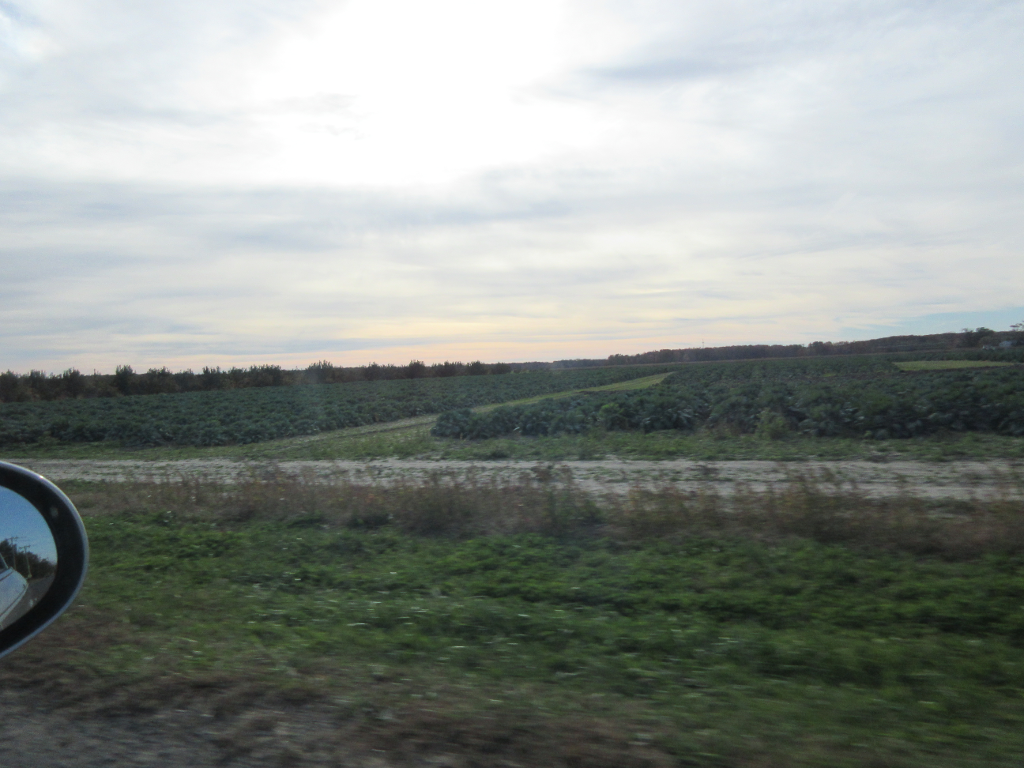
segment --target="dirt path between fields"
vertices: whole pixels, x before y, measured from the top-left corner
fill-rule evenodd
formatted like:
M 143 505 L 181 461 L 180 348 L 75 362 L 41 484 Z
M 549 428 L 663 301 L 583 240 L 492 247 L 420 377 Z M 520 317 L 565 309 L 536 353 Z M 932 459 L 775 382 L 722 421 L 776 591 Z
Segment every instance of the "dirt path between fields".
M 600 460 L 559 462 L 414 460 L 330 461 L 236 461 L 228 459 L 202 459 L 164 461 L 12 459 L 58 483 L 69 480 L 110 481 L 138 480 L 159 482 L 200 475 L 228 483 L 274 470 L 323 482 L 347 481 L 385 485 L 423 482 L 439 476 L 447 481 L 511 481 L 546 467 L 564 468 L 581 489 L 593 494 L 624 493 L 635 487 L 656 488 L 670 485 L 685 491 L 710 486 L 726 495 L 741 487 L 756 491 L 810 477 L 823 481 L 826 487 L 841 489 L 855 488 L 871 497 L 884 497 L 905 494 L 934 499 L 959 499 L 1007 497 L 1024 498 L 1024 462 L 1013 460 L 934 462 L 808 461 L 804 462 L 667 460 L 663 461 Z

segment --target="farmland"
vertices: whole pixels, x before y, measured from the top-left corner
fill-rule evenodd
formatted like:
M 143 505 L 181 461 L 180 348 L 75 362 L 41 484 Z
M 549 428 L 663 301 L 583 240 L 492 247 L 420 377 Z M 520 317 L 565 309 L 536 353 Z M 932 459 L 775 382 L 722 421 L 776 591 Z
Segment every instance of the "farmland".
M 170 445 L 207 447 L 231 444 L 248 444 L 386 422 L 450 410 L 523 399 L 552 393 L 626 382 L 668 370 L 671 366 L 627 366 L 615 368 L 534 372 L 490 376 L 403 380 L 132 396 L 116 398 L 49 401 L 0 404 L 0 445 L 29 444 L 44 440 L 67 444 L 105 441 L 129 447 Z
M 442 414 L 432 432 L 437 436 L 476 439 L 495 438 L 515 433 L 536 436 L 583 433 L 593 429 L 642 431 L 718 429 L 738 434 L 757 434 L 773 440 L 792 434 L 826 437 L 911 438 L 940 432 L 988 432 L 1016 437 L 1024 435 L 1024 368 L 1017 366 L 937 370 L 927 368 L 910 376 L 884 357 L 858 359 L 769 361 L 696 366 L 677 371 L 656 386 L 632 392 L 588 392 L 478 413 L 465 409 Z
M 371 459 L 389 457 L 430 457 L 440 459 L 590 459 L 603 457 L 797 460 L 809 456 L 837 459 L 901 456 L 922 458 L 1021 457 L 1022 397 L 1020 353 L 991 353 L 984 367 L 901 370 L 907 366 L 958 364 L 966 361 L 949 356 L 897 355 L 757 361 L 532 372 L 495 376 L 366 382 L 0 405 L 0 444 L 8 456 L 111 458 Z
M 434 477 L 389 487 L 261 473 L 227 486 L 197 475 L 170 482 L 73 483 L 66 487 L 85 514 L 94 552 L 92 573 L 76 607 L 54 629 L 7 661 L 0 674 L 8 698 L 44 688 L 47 709 L 98 729 L 182 729 L 181 741 L 206 750 L 204 765 L 377 765 L 732 766 L 1014 766 L 1024 746 L 1024 613 L 1024 531 L 1018 502 L 996 498 L 944 506 L 911 497 L 875 500 L 848 488 L 839 494 L 812 475 L 783 491 L 751 492 L 725 500 L 710 487 L 686 493 L 658 489 L 613 500 L 592 495 L 540 467 L 529 476 L 495 483 Z
M 92 570 L 79 602 L 59 623 L 0 667 L 9 723 L 30 722 L 39 705 L 74 753 L 104 760 L 111 741 L 131 745 L 126 764 L 153 748 L 140 734 L 160 734 L 160 750 L 179 750 L 174 761 L 204 766 L 441 765 L 645 766 L 1015 766 L 1024 747 L 1024 615 L 1023 438 L 1014 434 L 1022 387 L 1019 365 L 901 371 L 907 355 L 642 367 L 11 404 L 0 411 L 12 435 L 4 450 L 58 479 L 84 513 L 93 549 Z M 101 441 L 82 440 L 67 430 L 92 418 L 107 428 Z M 280 425 L 252 443 L 237 426 Z M 465 432 L 473 425 L 512 425 L 490 436 Z M 198 425 L 221 430 L 216 441 L 195 438 Z M 32 750 L 53 749 L 55 766 L 66 754 L 43 739 Z M 446 422 L 464 428 L 452 436 L 436 434 Z

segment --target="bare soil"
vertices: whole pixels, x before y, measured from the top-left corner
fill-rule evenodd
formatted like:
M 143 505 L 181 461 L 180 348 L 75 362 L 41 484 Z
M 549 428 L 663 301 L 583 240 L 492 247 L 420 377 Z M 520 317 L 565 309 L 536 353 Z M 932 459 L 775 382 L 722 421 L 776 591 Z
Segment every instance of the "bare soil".
M 362 768 L 534 768 L 666 768 L 676 763 L 656 746 L 658 724 L 650 722 L 641 733 L 599 716 L 547 716 L 531 711 L 498 712 L 460 705 L 455 691 L 445 692 L 441 701 L 411 703 L 401 681 L 382 677 L 371 684 L 375 691 L 352 690 L 351 698 L 303 689 L 279 690 L 259 681 L 216 677 L 188 679 L 173 676 L 97 690 L 95 680 L 62 662 L 66 650 L 111 641 L 109 626 L 91 626 L 110 617 L 78 616 L 61 618 L 60 625 L 0 662 L 0 764 L 5 768 L 147 768 L 151 766 L 189 766 L 193 768 L 267 768 L 319 766 Z
M 558 468 L 567 468 L 580 490 L 597 494 L 623 494 L 633 489 L 672 486 L 684 491 L 710 486 L 726 496 L 739 488 L 756 491 L 813 478 L 840 492 L 855 487 L 868 497 L 889 497 L 907 494 L 926 499 L 978 499 L 1019 496 L 1024 485 L 1024 463 L 1019 460 L 981 460 L 950 462 L 890 461 L 808 461 L 804 462 L 667 460 L 663 461 L 610 460 L 558 462 Z M 384 485 L 421 482 L 439 477 L 453 483 L 466 479 L 512 481 L 544 464 L 520 461 L 384 460 L 360 461 L 238 461 L 227 459 L 198 459 L 171 461 L 12 459 L 58 483 L 69 480 L 166 482 L 196 474 L 225 482 L 251 477 L 253 473 L 280 472 L 326 482 L 346 481 Z
M 257 704 L 234 716 L 218 718 L 198 708 L 169 710 L 151 715 L 88 717 L 36 708 L 17 693 L 0 692 L 0 734 L 4 768 L 142 768 L 152 766 L 189 766 L 193 768 L 278 768 L 282 766 L 342 766 L 354 768 L 458 768 L 555 766 L 569 768 L 667 768 L 675 763 L 668 755 L 607 723 L 553 723 L 531 718 L 509 723 L 486 717 L 453 719 L 425 711 L 409 711 L 351 718 L 330 706 L 280 706 Z

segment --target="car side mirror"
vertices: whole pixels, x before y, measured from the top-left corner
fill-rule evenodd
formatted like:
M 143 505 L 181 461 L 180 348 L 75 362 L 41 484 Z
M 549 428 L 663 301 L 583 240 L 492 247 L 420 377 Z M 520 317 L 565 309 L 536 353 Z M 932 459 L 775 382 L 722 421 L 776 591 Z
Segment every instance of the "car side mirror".
M 0 656 L 9 653 L 29 640 L 51 623 L 72 603 L 84 580 L 88 559 L 88 541 L 81 518 L 72 503 L 55 485 L 39 475 L 16 465 L 0 461 Z

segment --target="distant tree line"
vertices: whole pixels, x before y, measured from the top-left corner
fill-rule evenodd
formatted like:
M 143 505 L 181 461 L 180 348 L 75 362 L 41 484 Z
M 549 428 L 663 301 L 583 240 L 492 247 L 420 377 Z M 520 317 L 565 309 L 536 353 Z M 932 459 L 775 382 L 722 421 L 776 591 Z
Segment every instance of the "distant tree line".
M 504 363 L 487 364 L 479 361 L 469 363 L 449 362 L 428 365 L 416 359 L 404 366 L 374 363 L 358 367 L 341 367 L 324 360 L 302 369 L 287 370 L 278 365 L 257 365 L 246 368 L 234 367 L 227 369 L 205 367 L 198 373 L 191 370 L 173 372 L 165 367 L 136 372 L 130 365 L 118 366 L 114 374 L 84 374 L 73 368 L 58 374 L 48 374 L 38 370 L 22 375 L 10 371 L 0 374 L 0 402 L 46 401 L 53 400 L 235 389 L 385 380 L 494 375 L 506 374 L 523 368 Z
M 429 364 L 413 359 L 408 365 L 377 364 L 355 367 L 336 366 L 324 359 L 303 369 L 286 370 L 275 364 L 226 369 L 205 367 L 198 373 L 191 370 L 172 372 L 166 367 L 137 372 L 129 365 L 118 366 L 114 374 L 83 374 L 73 367 L 57 375 L 37 371 L 21 375 L 10 371 L 0 374 L 0 402 L 12 402 L 118 396 L 366 381 L 492 375 L 528 371 L 623 365 L 681 363 L 882 353 L 945 351 L 959 349 L 978 349 L 1009 341 L 1024 343 L 1024 322 L 1012 325 L 1010 331 L 998 332 L 982 327 L 944 334 L 895 336 L 863 341 L 841 342 L 816 341 L 806 345 L 743 345 L 702 348 L 665 349 L 632 355 L 612 355 L 607 358 L 513 363 L 449 362 Z
M 1024 322 L 1012 326 L 1009 332 L 997 332 L 987 328 L 964 329 L 958 333 L 894 336 L 862 341 L 840 342 L 816 341 L 806 345 L 742 345 L 706 348 L 665 349 L 633 355 L 613 355 L 602 361 L 559 361 L 566 367 L 590 364 L 615 365 L 657 364 L 783 358 L 787 358 L 884 353 L 946 351 L 958 349 L 978 349 L 999 344 L 1004 341 L 1024 342 Z

